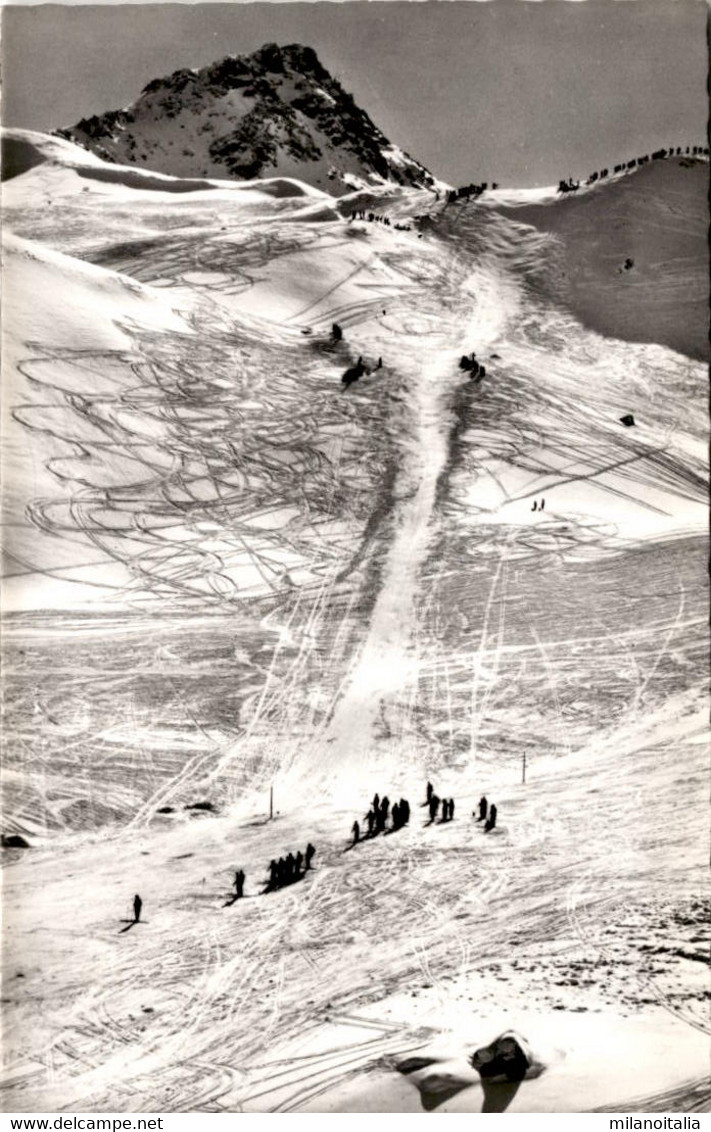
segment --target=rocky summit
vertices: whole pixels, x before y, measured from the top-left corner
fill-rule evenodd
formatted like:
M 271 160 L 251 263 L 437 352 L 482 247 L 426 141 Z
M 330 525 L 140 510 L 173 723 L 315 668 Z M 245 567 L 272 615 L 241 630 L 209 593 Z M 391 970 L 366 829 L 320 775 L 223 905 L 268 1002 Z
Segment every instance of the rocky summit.
M 183 69 L 148 83 L 137 100 L 126 108 L 85 119 L 56 133 L 113 163 L 136 165 L 175 176 L 206 176 L 238 180 L 279 176 L 292 176 L 337 195 L 364 186 L 387 182 L 430 189 L 438 186 L 430 172 L 390 142 L 335 78 L 324 68 L 313 49 L 296 44 L 283 47 L 269 43 L 250 55 L 231 55 L 201 69 Z

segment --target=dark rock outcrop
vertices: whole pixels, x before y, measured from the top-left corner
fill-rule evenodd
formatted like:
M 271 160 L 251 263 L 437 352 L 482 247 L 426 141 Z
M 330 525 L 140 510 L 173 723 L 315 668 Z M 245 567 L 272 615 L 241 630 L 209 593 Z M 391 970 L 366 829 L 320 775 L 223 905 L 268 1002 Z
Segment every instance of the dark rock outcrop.
M 433 178 L 424 167 L 393 146 L 355 101 L 325 69 L 312 49 L 298 44 L 281 47 L 272 42 L 249 55 L 229 56 L 198 70 L 181 69 L 168 76 L 150 81 L 130 107 L 85 119 L 56 133 L 113 163 L 130 164 L 179 177 L 209 176 L 232 180 L 284 176 L 294 177 L 336 194 L 381 180 L 427 188 L 435 186 Z

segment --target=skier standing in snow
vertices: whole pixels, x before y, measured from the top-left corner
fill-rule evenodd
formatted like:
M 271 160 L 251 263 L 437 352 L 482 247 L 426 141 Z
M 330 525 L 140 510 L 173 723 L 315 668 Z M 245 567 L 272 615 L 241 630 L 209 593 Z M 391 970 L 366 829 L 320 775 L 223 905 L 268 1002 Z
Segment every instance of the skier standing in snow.
M 134 918 L 134 922 L 137 923 L 140 921 L 140 917 L 143 903 L 140 895 L 136 894 L 133 901 Z
M 495 828 L 497 819 L 497 809 L 496 805 L 492 803 L 491 807 L 489 809 L 489 816 L 485 826 L 485 833 Z

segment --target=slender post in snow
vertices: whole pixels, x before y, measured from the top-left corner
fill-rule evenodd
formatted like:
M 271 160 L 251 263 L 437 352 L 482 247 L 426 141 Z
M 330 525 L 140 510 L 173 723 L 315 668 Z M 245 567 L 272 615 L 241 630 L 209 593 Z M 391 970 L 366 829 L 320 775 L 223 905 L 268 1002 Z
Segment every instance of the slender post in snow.
M 269 815 L 269 819 L 272 820 L 273 818 L 273 784 L 270 788 L 270 794 Z

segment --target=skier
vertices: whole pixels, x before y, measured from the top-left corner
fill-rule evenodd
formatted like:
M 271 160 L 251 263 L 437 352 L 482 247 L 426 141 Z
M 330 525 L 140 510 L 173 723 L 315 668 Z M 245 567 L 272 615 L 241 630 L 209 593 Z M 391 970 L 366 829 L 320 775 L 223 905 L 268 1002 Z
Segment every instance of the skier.
M 272 859 L 269 866 L 269 881 L 265 891 L 272 891 L 278 887 L 278 865 L 276 861 Z
M 300 878 L 303 861 L 303 855 L 300 850 L 296 853 L 294 869 L 295 867 L 295 876 L 298 880 L 299 876 Z
M 397 802 L 393 804 L 391 813 L 392 815 L 392 828 L 394 831 L 399 829 L 401 824 L 400 815 L 400 810 Z
M 489 810 L 489 816 L 485 826 L 485 833 L 495 828 L 497 817 L 497 808 L 495 804 L 492 804 Z
M 305 858 L 305 869 L 310 870 L 312 866 L 311 863 L 313 857 L 316 851 L 314 846 L 309 842 L 306 849 Z
M 426 790 L 426 804 L 429 805 L 432 797 L 433 792 L 433 788 L 432 784 L 428 780 Z
M 370 838 L 373 834 L 373 832 L 375 821 L 375 815 L 372 809 L 367 812 L 366 820 L 368 827 L 368 835 Z
M 142 908 L 142 900 L 140 895 L 136 894 L 133 901 L 134 917 L 134 922 L 137 923 L 140 921 L 140 917 Z
M 357 820 L 353 824 L 352 829 L 353 841 L 353 845 L 358 844 L 360 837 L 360 826 Z
M 481 796 L 478 806 L 479 813 L 478 814 L 477 821 L 485 820 L 487 816 L 488 806 L 487 800 L 485 796 Z
M 437 795 L 433 793 L 430 798 L 429 807 L 430 821 L 434 822 L 439 808 L 439 804 L 440 800 Z
M 347 369 L 343 374 L 341 380 L 344 386 L 347 388 L 353 383 L 359 380 L 363 376 L 366 370 L 362 357 L 360 355 L 356 365 Z
M 342 328 L 336 323 L 332 323 L 331 336 L 332 341 L 337 342 L 341 340 L 343 336 Z
M 449 806 L 449 820 L 453 820 L 454 815 L 455 805 L 454 799 L 450 799 Z

